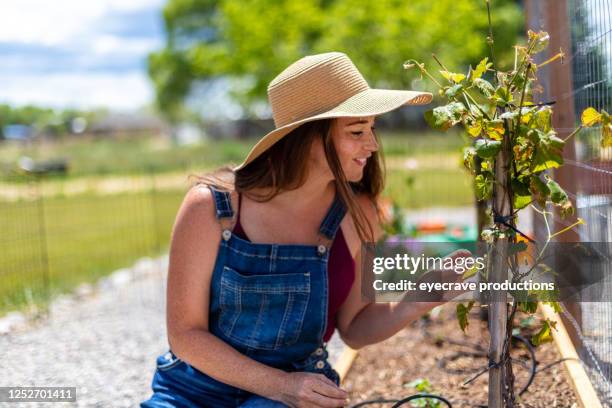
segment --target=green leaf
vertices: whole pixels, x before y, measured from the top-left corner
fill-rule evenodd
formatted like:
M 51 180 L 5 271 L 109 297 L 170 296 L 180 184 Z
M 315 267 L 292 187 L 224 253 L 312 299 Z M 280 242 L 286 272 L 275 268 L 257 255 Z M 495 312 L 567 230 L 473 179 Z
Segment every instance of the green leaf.
M 521 209 L 525 207 L 530 204 L 532 199 L 531 195 L 532 195 L 528 185 L 523 181 L 527 178 L 524 177 L 520 179 L 512 179 L 511 182 L 512 188 L 514 195 L 514 207 L 517 209 Z
M 537 129 L 535 129 L 529 132 L 529 137 L 536 145 L 536 153 L 533 161 L 531 165 L 532 172 L 537 173 L 547 169 L 556 168 L 563 164 L 562 150 L 564 143 L 564 141 L 555 136 L 554 132 L 545 133 Z
M 493 140 L 485 139 L 478 139 L 475 143 L 476 152 L 478 156 L 485 159 L 494 157 L 500 150 L 502 146 L 501 142 Z
M 461 303 L 457 304 L 456 309 L 456 314 L 458 321 L 461 330 L 465 332 L 465 330 L 469 324 L 468 315 L 470 311 L 474 304 L 474 301 L 470 301 L 467 306 Z
M 480 174 L 475 177 L 475 190 L 478 200 L 484 200 L 488 199 L 492 196 L 493 186 L 493 180 L 490 178 L 482 174 Z
M 481 78 L 476 78 L 473 82 L 474 85 L 483 93 L 486 97 L 490 97 L 495 93 L 495 89 L 493 85 L 489 82 Z
M 429 380 L 421 378 L 418 378 L 413 381 L 405 385 L 406 387 L 410 387 L 415 389 L 420 392 L 427 392 L 431 391 L 431 384 Z
M 562 150 L 565 144 L 564 140 L 556 136 L 554 133 L 550 132 L 549 134 L 548 132 L 548 138 L 547 142 L 552 148 L 557 149 L 560 151 Z
M 537 310 L 537 302 L 533 302 L 527 301 L 525 302 L 517 302 L 517 307 L 522 311 L 529 314 L 535 313 Z
M 546 184 L 536 175 L 533 175 L 530 180 L 530 191 L 534 194 L 537 201 L 543 207 L 550 194 L 550 190 Z
M 531 203 L 532 199 L 533 198 L 529 195 L 530 196 L 515 195 L 514 200 L 514 208 L 518 210 L 526 207 Z
M 508 88 L 501 86 L 495 91 L 496 92 L 494 96 L 495 100 L 499 106 L 505 106 L 511 102 L 513 101 L 512 93 L 510 92 Z
M 515 194 L 523 195 L 527 195 L 530 196 L 531 194 L 530 189 L 529 191 L 529 186 L 522 181 L 526 178 L 522 178 L 521 180 L 516 179 L 512 179 L 511 182 L 512 189 Z
M 535 194 L 539 193 L 545 197 L 548 197 L 550 193 L 550 189 L 547 186 L 539 177 L 534 175 L 535 176 L 532 176 L 530 180 L 531 182 L 530 187 L 531 191 Z
M 441 70 L 440 72 L 444 78 L 454 83 L 459 83 L 463 81 L 466 77 L 464 74 L 458 73 L 449 72 L 444 70 Z
M 550 198 L 553 203 L 558 204 L 562 204 L 568 201 L 568 197 L 566 193 L 560 186 L 558 183 L 551 179 L 548 179 L 547 184 L 548 189 L 549 187 L 550 193 Z
M 447 98 L 452 98 L 456 96 L 460 91 L 463 87 L 463 85 L 461 84 L 456 84 L 452 86 L 446 88 L 445 94 Z
M 465 106 L 459 102 L 453 102 L 448 105 L 437 107 L 424 113 L 425 119 L 431 128 L 445 131 L 461 121 L 462 116 L 466 111 Z
M 480 79 L 483 74 L 493 65 L 492 63 L 488 63 L 488 57 L 485 57 L 484 59 L 480 61 L 476 68 L 472 73 L 471 78 L 472 82 L 476 79 Z
M 535 120 L 538 128 L 544 132 L 548 133 L 552 128 L 552 120 L 551 122 L 552 114 L 552 110 L 549 106 L 545 106 L 535 112 Z
M 473 147 L 469 146 L 470 147 L 465 147 L 463 150 L 463 161 L 465 168 L 469 170 L 471 173 L 475 172 L 475 164 L 474 160 L 475 150 Z

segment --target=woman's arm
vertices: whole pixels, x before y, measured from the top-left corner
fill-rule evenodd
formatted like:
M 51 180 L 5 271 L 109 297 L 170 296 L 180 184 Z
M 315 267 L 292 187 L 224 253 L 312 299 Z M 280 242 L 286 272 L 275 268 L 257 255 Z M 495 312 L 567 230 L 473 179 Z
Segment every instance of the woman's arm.
M 220 241 L 221 228 L 215 216 L 214 199 L 210 190 L 203 186 L 196 186 L 188 192 L 179 210 L 173 229 L 170 249 L 167 294 L 167 317 L 168 339 L 170 347 L 176 356 L 221 382 L 265 396 L 270 396 L 276 393 L 286 374 L 284 371 L 262 364 L 242 354 L 225 342 L 208 331 L 208 323 L 211 279 Z
M 355 280 L 347 298 L 339 310 L 337 316 L 337 327 L 340 335 L 344 342 L 352 348 L 358 349 L 370 344 L 378 343 L 389 338 L 442 302 L 398 302 L 376 303 L 362 295 L 362 280 L 361 257 L 361 245 L 352 222 L 348 216 L 344 221 L 345 235 L 355 259 Z M 375 210 L 368 197 L 360 196 L 359 202 L 374 230 L 376 241 L 384 235 Z M 371 292 L 372 288 L 364 288 Z

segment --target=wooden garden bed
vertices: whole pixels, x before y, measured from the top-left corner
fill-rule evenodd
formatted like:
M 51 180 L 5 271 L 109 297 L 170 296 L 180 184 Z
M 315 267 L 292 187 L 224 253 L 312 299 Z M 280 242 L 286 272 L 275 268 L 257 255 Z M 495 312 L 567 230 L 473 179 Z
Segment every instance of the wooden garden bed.
M 366 400 L 381 398 L 390 399 L 402 399 L 417 392 L 409 383 L 420 378 L 426 379 L 431 383 L 432 393 L 443 396 L 452 402 L 454 407 L 473 407 L 487 404 L 487 374 L 482 375 L 467 386 L 461 386 L 464 381 L 486 366 L 487 360 L 477 348 L 479 346 L 486 351 L 488 346 L 486 323 L 478 319 L 477 307 L 473 309 L 466 335 L 462 333 L 454 316 L 455 303 L 450 303 L 439 309 L 439 314 L 416 322 L 386 341 L 360 349 L 343 381 L 343 386 L 350 394 L 350 407 Z M 556 364 L 546 368 L 546 365 L 562 358 L 554 343 L 546 343 L 536 348 L 535 353 L 539 370 L 545 369 L 537 374 L 528 389 L 520 398 L 520 407 L 579 407 L 581 402 L 572 388 L 572 382 L 563 364 Z M 528 348 L 519 344 L 511 356 L 522 362 L 513 365 L 518 390 L 528 381 L 530 364 Z M 526 327 L 521 330 L 521 336 L 529 338 L 537 327 Z M 391 403 L 367 405 L 369 407 L 391 407 Z M 525 317 L 519 315 L 517 321 Z

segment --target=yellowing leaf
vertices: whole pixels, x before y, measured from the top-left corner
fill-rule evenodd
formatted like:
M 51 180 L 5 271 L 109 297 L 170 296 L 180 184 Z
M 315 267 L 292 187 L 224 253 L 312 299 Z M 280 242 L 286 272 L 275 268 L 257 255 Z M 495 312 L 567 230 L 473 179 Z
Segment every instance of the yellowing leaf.
M 503 136 L 505 132 L 503 121 L 499 120 L 490 121 L 486 122 L 486 128 L 485 132 L 491 139 L 496 140 L 502 140 Z
M 444 78 L 455 83 L 459 83 L 465 79 L 466 77 L 464 74 L 448 72 L 448 71 L 441 70 L 440 72 Z
M 549 33 L 542 31 L 536 33 L 530 30 L 528 32 L 529 42 L 531 49 L 531 53 L 534 54 L 539 52 L 545 49 L 548 45 L 550 38 Z
M 556 329 L 556 321 L 552 321 L 548 319 L 546 319 L 542 322 L 542 326 L 539 332 L 532 336 L 531 342 L 536 346 L 537 346 L 543 343 L 548 342 L 552 340 L 551 329 Z
M 590 127 L 595 125 L 599 123 L 601 121 L 602 115 L 593 108 L 589 107 L 582 112 L 581 119 L 582 125 L 586 127 Z
M 476 137 L 479 136 L 482 131 L 482 126 L 480 122 L 476 122 L 468 126 L 468 132 L 472 137 Z
M 530 112 L 522 116 L 521 117 L 521 123 L 524 124 L 528 124 L 530 121 L 532 117 L 532 113 Z
M 465 271 L 462 275 L 462 279 L 464 280 L 468 279 L 473 276 L 479 271 L 478 265 L 475 264 L 470 268 Z

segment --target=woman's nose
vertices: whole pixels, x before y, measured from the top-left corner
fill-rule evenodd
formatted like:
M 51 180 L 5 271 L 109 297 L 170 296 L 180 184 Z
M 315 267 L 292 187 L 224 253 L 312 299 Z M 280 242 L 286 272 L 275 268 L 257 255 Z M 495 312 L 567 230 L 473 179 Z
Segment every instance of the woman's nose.
M 370 131 L 370 136 L 366 145 L 366 148 L 371 151 L 376 151 L 379 149 L 379 145 L 375 134 L 373 130 L 371 133 Z

